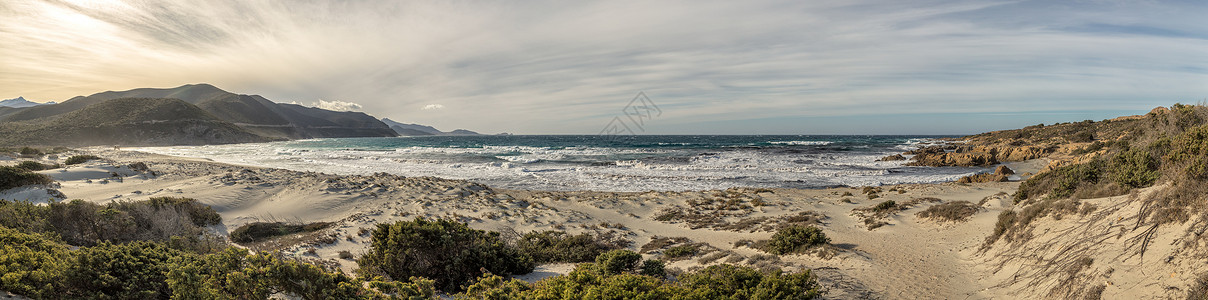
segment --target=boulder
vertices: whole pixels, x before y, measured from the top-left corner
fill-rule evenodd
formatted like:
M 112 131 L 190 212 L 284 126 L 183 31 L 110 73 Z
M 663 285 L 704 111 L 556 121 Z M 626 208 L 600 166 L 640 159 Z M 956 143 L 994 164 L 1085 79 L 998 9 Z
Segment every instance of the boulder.
M 986 174 L 979 174 L 967 176 L 961 178 L 956 182 L 961 183 L 973 183 L 996 182 L 1004 182 L 1008 181 L 1007 175 L 998 174 L 994 174 L 988 173 Z
M 899 161 L 907 159 L 902 155 L 900 154 L 893 154 L 895 155 L 890 155 L 877 160 L 878 161 Z
M 996 168 L 993 174 L 1002 175 L 1012 175 L 1016 173 L 1011 169 L 1004 165 Z
M 999 163 L 994 154 L 981 152 L 982 153 L 927 153 L 919 154 L 914 157 L 915 161 L 906 164 L 909 166 L 931 166 L 935 167 L 944 166 L 987 166 L 994 165 Z

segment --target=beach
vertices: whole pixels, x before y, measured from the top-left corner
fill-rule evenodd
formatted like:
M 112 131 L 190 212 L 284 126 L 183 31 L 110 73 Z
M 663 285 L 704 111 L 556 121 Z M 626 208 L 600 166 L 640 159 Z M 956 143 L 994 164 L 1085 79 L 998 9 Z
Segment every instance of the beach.
M 983 298 L 995 296 L 978 251 L 999 212 L 1012 206 L 1008 195 L 1018 187 L 1019 182 L 909 184 L 881 186 L 874 200 L 861 188 L 789 189 L 732 188 L 727 190 L 640 192 L 552 191 L 498 189 L 469 181 L 422 177 L 405 177 L 381 173 L 370 175 L 337 175 L 235 165 L 204 160 L 101 148 L 83 150 L 106 159 L 41 172 L 55 178 L 62 197 L 100 203 L 141 200 L 161 196 L 193 198 L 214 208 L 222 217 L 222 224 L 211 229 L 221 235 L 250 222 L 335 222 L 334 226 L 316 233 L 300 234 L 276 245 L 253 245 L 253 249 L 280 251 L 289 256 L 338 267 L 348 273 L 357 267 L 353 260 L 339 258 L 339 252 L 364 253 L 369 249 L 369 238 L 363 231 L 379 224 L 418 218 L 445 218 L 467 223 L 475 229 L 523 233 L 533 231 L 558 230 L 572 233 L 589 232 L 631 242 L 628 248 L 654 258 L 673 245 L 700 243 L 697 253 L 669 262 L 668 267 L 689 271 L 708 265 L 724 263 L 764 267 L 778 267 L 788 271 L 812 270 L 829 290 L 827 298 Z M 818 225 L 833 241 L 825 253 L 773 256 L 748 246 L 735 246 L 745 240 L 768 239 L 779 225 L 800 222 Z M 979 205 L 977 212 L 966 222 L 938 222 L 915 216 L 930 205 L 965 200 Z M 879 219 L 884 224 L 874 229 L 852 210 L 871 207 L 889 199 L 901 203 L 933 197 Z M 572 264 L 543 265 L 524 279 L 533 280 L 571 271 Z M 1015 164 L 1020 168 L 1043 164 Z M 24 189 L 22 196 L 38 194 Z M 146 168 L 130 167 L 141 162 Z M 1021 169 L 1020 173 L 1038 171 Z

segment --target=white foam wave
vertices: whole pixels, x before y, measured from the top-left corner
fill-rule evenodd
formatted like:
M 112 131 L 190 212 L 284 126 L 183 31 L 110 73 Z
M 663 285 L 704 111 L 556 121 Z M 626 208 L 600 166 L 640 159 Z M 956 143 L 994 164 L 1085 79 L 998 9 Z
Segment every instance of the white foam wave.
M 738 186 L 755 187 L 817 187 L 846 185 L 855 186 L 948 181 L 985 170 L 969 168 L 931 168 L 903 167 L 901 161 L 877 162 L 883 153 L 871 152 L 817 153 L 783 153 L 753 149 L 736 149 L 705 153 L 686 152 L 681 149 L 627 149 L 584 147 L 555 148 L 522 146 L 446 147 L 405 147 L 390 151 L 316 148 L 300 149 L 285 143 L 137 148 L 142 151 L 177 156 L 207 158 L 220 162 L 339 174 L 368 174 L 384 172 L 407 176 L 432 176 L 476 181 L 499 187 L 547 190 L 600 190 L 607 191 L 690 190 L 718 189 Z M 830 143 L 822 141 L 785 141 L 799 142 Z M 909 141 L 907 143 L 922 143 L 926 141 Z M 612 164 L 595 163 L 604 160 Z

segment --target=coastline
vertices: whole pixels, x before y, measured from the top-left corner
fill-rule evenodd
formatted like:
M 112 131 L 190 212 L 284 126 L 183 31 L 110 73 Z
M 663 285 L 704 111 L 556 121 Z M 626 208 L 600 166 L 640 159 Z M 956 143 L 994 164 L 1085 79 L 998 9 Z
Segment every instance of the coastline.
M 86 150 L 113 162 L 99 161 L 42 172 L 59 180 L 58 188 L 67 198 L 102 203 L 164 196 L 193 198 L 212 207 L 223 217 L 223 224 L 211 229 L 224 235 L 240 225 L 261 221 L 310 222 L 336 222 L 335 226 L 311 235 L 294 238 L 291 245 L 259 245 L 267 249 L 280 250 L 286 255 L 339 267 L 347 273 L 356 268 L 355 261 L 338 258 L 341 250 L 358 254 L 368 250 L 369 237 L 358 235 L 361 228 L 418 217 L 454 219 L 475 228 L 505 232 L 560 230 L 571 233 L 590 232 L 632 241 L 629 248 L 650 257 L 659 256 L 667 247 L 640 251 L 657 238 L 687 238 L 686 243 L 700 243 L 703 250 L 687 258 L 670 262 L 667 267 L 690 270 L 706 265 L 725 263 L 762 267 L 779 267 L 791 272 L 810 268 L 831 291 L 826 298 L 857 298 L 867 296 L 894 298 L 988 298 L 989 283 L 974 280 L 988 276 L 977 262 L 976 253 L 999 212 L 1012 206 L 1008 194 L 1018 188 L 1018 182 L 908 184 L 884 186 L 876 199 L 870 199 L 858 188 L 792 189 L 737 188 L 718 191 L 650 192 L 541 191 L 498 189 L 463 180 L 387 175 L 334 175 L 235 165 L 204 160 L 110 149 L 91 148 Z M 820 214 L 819 225 L 834 244 L 829 255 L 787 255 L 774 257 L 747 246 L 734 246 L 738 241 L 768 239 L 775 225 L 801 213 Z M 967 222 L 937 223 L 914 215 L 933 204 L 916 205 L 885 217 L 886 225 L 870 230 L 853 211 L 889 200 L 903 202 L 926 197 L 940 198 L 940 203 L 967 201 L 980 204 L 979 210 Z M 529 280 L 569 272 L 569 265 L 544 265 L 525 278 Z M 138 161 L 147 164 L 148 171 L 138 172 L 121 167 Z M 666 218 L 670 211 L 701 213 L 690 217 Z M 726 201 L 742 203 L 733 207 L 719 208 Z

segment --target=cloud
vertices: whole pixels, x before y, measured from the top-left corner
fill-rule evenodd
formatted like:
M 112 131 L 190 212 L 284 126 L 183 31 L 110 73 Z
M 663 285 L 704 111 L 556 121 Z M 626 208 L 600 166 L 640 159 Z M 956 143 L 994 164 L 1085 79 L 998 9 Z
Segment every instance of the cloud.
M 350 2 L 304 1 L 85 1 L 12 0 L 0 2 L 0 36 L 7 37 L 0 50 L 0 93 L 56 100 L 102 91 L 208 82 L 233 92 L 263 95 L 270 99 L 355 99 L 374 115 L 446 127 L 475 128 L 527 133 L 596 133 L 641 90 L 666 113 L 647 127 L 650 133 L 688 133 L 704 124 L 725 124 L 738 130 L 767 132 L 756 120 L 791 117 L 826 117 L 837 122 L 865 122 L 832 117 L 930 113 L 1023 113 L 1088 109 L 1145 111 L 1155 106 L 1208 97 L 1208 38 L 1208 25 L 1197 12 L 1208 10 L 1204 2 L 1142 1 L 996 1 L 983 0 L 723 1 L 601 1 L 452 2 L 372 0 Z M 458 116 L 439 116 L 414 110 L 434 102 L 457 107 Z M 811 133 L 807 125 L 776 123 L 775 133 Z M 907 129 L 913 124 L 881 124 Z
M 443 109 L 444 107 L 444 105 L 438 104 L 429 104 L 427 105 L 426 105 L 421 109 L 426 110 L 436 110 Z
M 312 106 L 322 109 L 330 110 L 335 111 L 353 111 L 362 109 L 362 105 L 356 103 L 339 101 L 334 100 L 332 101 L 325 101 L 321 99 Z

